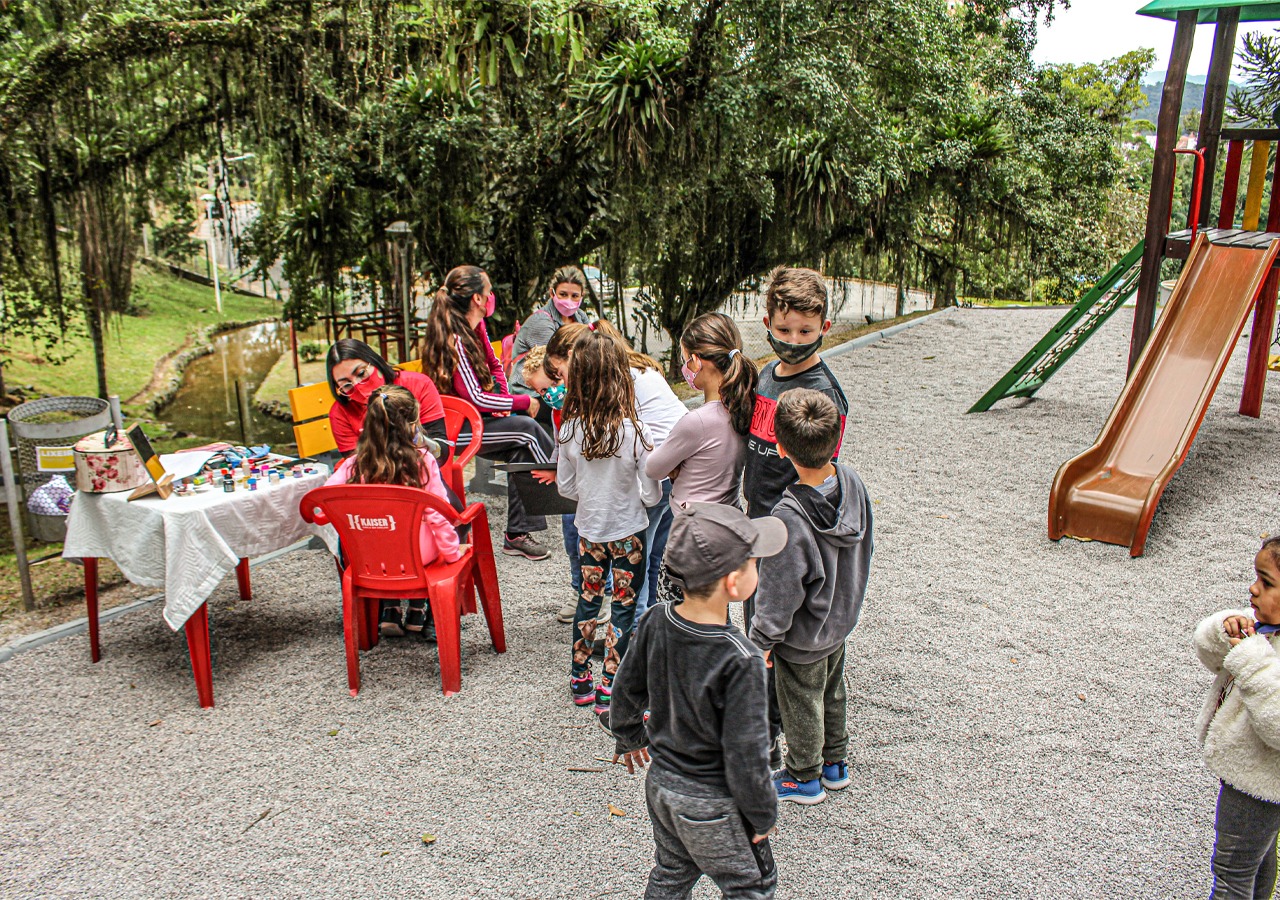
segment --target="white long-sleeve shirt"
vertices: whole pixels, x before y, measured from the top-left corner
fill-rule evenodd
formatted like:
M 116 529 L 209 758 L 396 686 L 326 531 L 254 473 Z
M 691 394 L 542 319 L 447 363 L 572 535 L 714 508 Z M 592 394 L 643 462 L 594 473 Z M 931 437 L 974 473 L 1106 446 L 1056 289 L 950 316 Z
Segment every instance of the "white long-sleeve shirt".
M 635 388 L 638 418 L 648 428 L 654 450 L 661 447 L 677 422 L 689 411 L 675 394 L 661 373 L 653 369 L 642 370 L 632 367 L 630 371 Z
M 648 524 L 647 509 L 661 502 L 662 492 L 660 483 L 645 474 L 645 465 L 650 451 L 645 447 L 630 420 L 624 419 L 620 450 L 616 455 L 605 459 L 589 460 L 582 455 L 582 420 L 571 420 L 562 425 L 560 451 L 557 467 L 557 486 L 561 495 L 577 501 L 576 526 L 581 536 L 594 544 L 617 540 L 644 532 Z M 647 426 L 641 423 L 640 435 L 653 444 Z

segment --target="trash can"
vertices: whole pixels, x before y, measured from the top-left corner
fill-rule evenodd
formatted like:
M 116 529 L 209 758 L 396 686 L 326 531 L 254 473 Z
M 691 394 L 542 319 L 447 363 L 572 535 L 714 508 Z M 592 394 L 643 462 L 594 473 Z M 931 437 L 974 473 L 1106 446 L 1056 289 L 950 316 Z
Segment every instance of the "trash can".
M 45 398 L 20 404 L 8 413 L 9 426 L 15 437 L 18 461 L 17 477 L 22 489 L 24 511 L 31 535 L 40 541 L 61 542 L 65 536 L 66 516 L 36 515 L 26 508 L 26 501 L 33 491 L 57 475 L 71 476 L 68 480 L 74 484 L 74 460 L 72 449 L 79 438 L 107 428 L 113 423 L 109 402 L 98 398 L 69 396 Z

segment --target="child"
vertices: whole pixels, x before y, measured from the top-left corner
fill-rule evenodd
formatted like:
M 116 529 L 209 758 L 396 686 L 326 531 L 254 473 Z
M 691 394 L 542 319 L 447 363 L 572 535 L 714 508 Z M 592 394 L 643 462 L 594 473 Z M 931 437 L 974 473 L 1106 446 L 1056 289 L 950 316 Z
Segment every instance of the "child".
M 563 384 L 547 375 L 544 366 L 546 351 L 545 345 L 538 345 L 526 353 L 520 367 L 523 385 L 538 394 L 544 405 L 553 411 L 553 426 L 558 432 L 559 422 L 559 413 L 562 408 L 565 389 Z
M 609 709 L 613 678 L 627 646 L 635 611 L 636 591 L 644 557 L 644 534 L 648 519 L 646 508 L 661 501 L 661 487 L 644 473 L 644 465 L 652 445 L 647 429 L 637 418 L 634 387 L 622 349 L 604 334 L 588 333 L 574 347 L 565 398 L 556 479 L 561 495 L 577 501 L 576 525 L 578 533 L 581 593 L 573 621 L 570 687 L 574 703 L 582 707 L 594 702 L 597 714 Z M 611 620 L 605 625 L 605 654 L 600 684 L 594 686 L 590 666 L 606 578 L 612 574 Z
M 397 385 L 384 385 L 375 389 L 369 398 L 363 430 L 356 445 L 355 454 L 342 462 L 325 483 L 331 485 L 353 483 L 403 485 L 423 489 L 443 499 L 449 499 L 436 463 L 437 446 L 420 432 L 418 402 L 409 390 Z M 419 542 L 423 562 L 428 563 L 439 557 L 449 563 L 461 557 L 458 535 L 445 518 L 434 510 L 428 510 L 421 526 Z M 380 604 L 380 632 L 386 636 L 402 636 L 406 630 L 431 636 L 426 600 L 410 600 L 402 623 L 399 601 L 383 600 Z
M 767 839 L 776 822 L 777 800 L 770 778 L 766 748 L 768 731 L 765 671 L 761 654 L 728 619 L 728 604 L 743 601 L 756 588 L 756 559 L 778 553 L 787 542 L 786 528 L 775 518 L 750 519 L 731 506 L 694 502 L 675 515 L 666 554 L 668 568 L 680 584 L 685 599 L 679 605 L 659 604 L 645 619 L 617 675 L 608 723 L 616 740 L 615 762 L 624 760 L 630 772 L 653 756 L 645 790 L 656 847 L 646 898 L 686 898 L 702 874 L 709 876 L 727 897 L 773 898 L 777 877 Z
M 856 625 L 864 596 L 873 548 L 871 504 L 861 480 L 851 468 L 830 462 L 840 440 L 841 420 L 833 401 L 817 391 L 795 388 L 778 400 L 776 423 L 778 453 L 793 465 L 799 481 L 786 489 L 773 514 L 787 525 L 789 540 L 784 551 L 762 565 L 755 615 L 749 633 L 773 669 L 779 711 L 788 746 L 784 771 L 774 780 L 780 799 L 815 805 L 827 798 L 824 788 L 843 789 L 850 781 L 847 768 L 846 693 L 843 679 L 846 639 Z
M 1211 899 L 1271 897 L 1276 883 L 1277 836 L 1280 831 L 1280 596 L 1280 536 L 1266 540 L 1254 559 L 1256 579 L 1250 588 L 1252 617 L 1237 609 L 1224 610 L 1201 621 L 1195 630 L 1194 645 L 1201 662 L 1217 676 L 1198 720 L 1199 741 L 1207 768 L 1221 780 L 1215 822 L 1216 838 L 1212 861 L 1214 879 Z
M 738 506 L 746 454 L 745 437 L 750 428 L 758 372 L 755 363 L 742 352 L 741 335 L 731 318 L 715 311 L 696 318 L 681 335 L 682 374 L 689 386 L 702 391 L 705 403 L 676 422 L 665 443 L 653 451 L 646 465 L 646 473 L 655 479 L 670 476 L 673 484 L 670 503 L 673 512 L 692 502 L 710 502 Z M 663 567 L 657 577 L 657 598 L 664 602 L 679 602 L 679 593 Z
M 660 450 L 674 426 L 689 412 L 666 381 L 659 364 L 652 357 L 634 350 L 612 324 L 605 320 L 600 320 L 590 326 L 571 324 L 561 327 L 547 344 L 544 366 L 546 375 L 566 379 L 574 345 L 582 335 L 594 332 L 608 337 L 623 350 L 634 385 L 638 418 L 647 427 L 653 450 Z M 636 587 L 637 597 L 634 622 L 638 620 L 650 603 L 656 598 L 659 569 L 671 522 L 671 510 L 668 501 L 673 486 L 664 473 L 658 480 L 663 488 L 662 501 L 649 509 L 645 538 L 645 558 Z
M 812 269 L 779 267 L 772 271 L 766 295 L 766 326 L 769 343 L 779 359 L 765 366 L 758 379 L 744 475 L 744 491 L 750 516 L 755 517 L 769 514 L 787 486 L 796 480 L 795 470 L 776 452 L 774 419 L 777 402 L 784 393 L 795 388 L 806 388 L 820 391 L 831 399 L 839 410 L 841 434 L 849 405 L 837 381 L 818 354 L 824 336 L 832 324 L 827 318 L 827 287 L 821 275 Z M 833 462 L 840 446 L 838 441 L 833 449 Z

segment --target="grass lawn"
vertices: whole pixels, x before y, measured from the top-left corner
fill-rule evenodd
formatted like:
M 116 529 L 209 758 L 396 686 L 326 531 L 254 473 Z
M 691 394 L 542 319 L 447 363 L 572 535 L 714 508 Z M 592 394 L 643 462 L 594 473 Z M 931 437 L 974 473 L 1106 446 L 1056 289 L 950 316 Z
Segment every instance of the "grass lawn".
M 280 314 L 278 302 L 222 292 L 223 314 L 218 315 L 213 289 L 140 266 L 134 272 L 134 295 L 139 314 L 111 318 L 106 343 L 107 369 L 110 390 L 126 401 L 148 385 L 159 359 L 182 345 L 187 337 L 203 327 L 225 321 L 246 321 Z M 42 395 L 98 396 L 92 345 L 81 320 L 77 324 L 79 333 L 68 335 L 58 350 L 71 353 L 64 363 L 52 364 L 42 357 L 42 349 L 27 338 L 14 338 L 4 370 L 8 387 L 31 386 Z

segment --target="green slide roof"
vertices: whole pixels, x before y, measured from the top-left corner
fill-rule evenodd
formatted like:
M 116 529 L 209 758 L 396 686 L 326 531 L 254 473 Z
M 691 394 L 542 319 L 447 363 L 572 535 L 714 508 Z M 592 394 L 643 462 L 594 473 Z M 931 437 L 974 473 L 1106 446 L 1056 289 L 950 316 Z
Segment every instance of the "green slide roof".
M 1198 10 L 1198 24 L 1217 22 L 1218 10 L 1240 7 L 1240 22 L 1280 20 L 1280 3 L 1275 0 L 1228 0 L 1228 2 L 1213 2 L 1213 0 L 1154 0 L 1137 11 L 1136 14 L 1171 20 L 1175 20 L 1179 12 L 1190 10 Z

